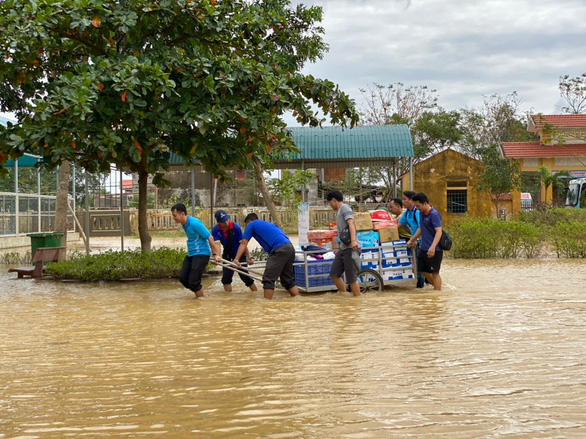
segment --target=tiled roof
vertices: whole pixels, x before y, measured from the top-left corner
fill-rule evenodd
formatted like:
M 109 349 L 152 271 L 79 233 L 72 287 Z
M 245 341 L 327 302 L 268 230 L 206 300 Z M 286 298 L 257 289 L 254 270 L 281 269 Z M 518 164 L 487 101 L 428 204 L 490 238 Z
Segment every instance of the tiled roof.
M 530 157 L 545 158 L 571 156 L 586 157 L 586 144 L 547 145 L 543 145 L 537 141 L 532 142 L 506 142 L 502 144 L 502 147 L 505 157 L 510 158 L 532 158 Z
M 554 115 L 544 115 L 538 114 L 531 116 L 536 127 L 536 128 L 540 128 L 546 124 L 550 124 L 557 127 L 579 127 L 586 128 L 586 114 L 576 114 Z

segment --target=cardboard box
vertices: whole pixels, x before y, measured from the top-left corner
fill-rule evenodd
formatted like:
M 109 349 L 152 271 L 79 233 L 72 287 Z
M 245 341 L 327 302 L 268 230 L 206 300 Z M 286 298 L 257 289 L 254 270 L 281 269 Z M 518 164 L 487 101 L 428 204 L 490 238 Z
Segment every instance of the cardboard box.
M 358 231 L 367 230 L 372 230 L 373 226 L 372 220 L 370 214 L 367 212 L 354 212 L 353 214 L 357 232 Z
M 393 221 L 373 221 L 373 230 L 379 230 L 385 228 L 387 228 L 396 227 L 397 225 L 396 221 L 392 220 Z
M 378 230 L 379 238 L 380 243 L 385 242 L 395 241 L 399 239 L 399 236 L 398 227 L 390 227 L 392 228 L 386 228 L 380 229 Z

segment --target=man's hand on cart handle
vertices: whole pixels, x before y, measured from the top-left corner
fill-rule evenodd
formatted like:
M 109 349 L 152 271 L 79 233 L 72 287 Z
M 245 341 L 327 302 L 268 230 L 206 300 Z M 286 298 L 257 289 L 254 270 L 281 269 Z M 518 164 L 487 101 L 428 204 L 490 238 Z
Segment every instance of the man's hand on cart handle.
M 242 267 L 240 261 L 236 260 L 234 260 L 233 263 L 236 267 L 240 268 Z
M 248 265 L 254 265 L 254 261 L 252 257 L 249 257 L 247 260 Z
M 213 253 L 214 260 L 213 263 L 217 264 L 219 263 L 221 259 L 219 254 L 215 253 Z

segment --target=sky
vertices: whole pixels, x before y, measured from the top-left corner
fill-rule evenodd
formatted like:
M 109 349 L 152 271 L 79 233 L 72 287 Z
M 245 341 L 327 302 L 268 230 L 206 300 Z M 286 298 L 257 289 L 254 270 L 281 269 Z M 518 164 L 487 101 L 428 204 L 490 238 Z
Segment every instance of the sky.
M 304 72 L 335 82 L 356 101 L 358 108 L 363 105 L 361 91 L 374 83 L 385 85 L 401 82 L 408 86 L 427 86 L 437 90 L 439 105 L 447 110 L 479 107 L 483 101 L 483 95 L 517 93 L 521 101 L 520 109 L 524 112 L 551 114 L 560 113 L 559 76 L 567 74 L 574 77 L 586 72 L 586 0 L 309 0 L 292 0 L 292 4 L 319 5 L 325 10 L 321 25 L 325 28 L 325 40 L 331 48 L 323 59 L 305 67 Z M 293 118 L 287 117 L 287 123 L 295 125 Z
M 586 0 L 304 0 L 293 0 L 294 4 L 322 6 L 324 13 L 322 23 L 330 49 L 323 59 L 304 68 L 304 72 L 335 82 L 356 101 L 358 107 L 363 106 L 361 91 L 374 83 L 385 85 L 400 82 L 408 86 L 427 86 L 438 91 L 439 105 L 447 110 L 482 106 L 483 95 L 517 93 L 521 101 L 520 111 L 549 114 L 560 113 L 559 77 L 567 74 L 575 78 L 586 71 Z

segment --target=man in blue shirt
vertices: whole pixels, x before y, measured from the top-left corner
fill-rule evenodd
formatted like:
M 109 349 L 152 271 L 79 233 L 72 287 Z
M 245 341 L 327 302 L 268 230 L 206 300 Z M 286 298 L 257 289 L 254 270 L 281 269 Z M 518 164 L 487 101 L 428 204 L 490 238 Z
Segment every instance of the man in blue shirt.
M 218 210 L 215 214 L 215 218 L 217 223 L 212 230 L 212 235 L 215 241 L 220 241 L 223 247 L 222 258 L 229 261 L 233 261 L 238 249 L 243 236 L 241 228 L 237 223 L 231 221 L 229 215 L 223 210 Z M 234 271 L 223 266 L 221 283 L 222 282 L 225 292 L 232 292 L 231 284 L 233 279 Z M 241 273 L 238 273 L 245 285 L 253 291 L 258 291 L 252 278 Z M 240 262 L 252 265 L 253 261 L 247 247 L 246 254 L 241 257 Z
M 253 236 L 261 246 L 269 255 L 263 275 L 262 280 L 264 291 L 264 298 L 270 300 L 273 298 L 276 280 L 279 278 L 282 285 L 289 292 L 291 296 L 296 296 L 300 293 L 295 283 L 293 266 L 295 254 L 295 250 L 291 242 L 282 230 L 275 225 L 269 222 L 259 220 L 255 212 L 246 216 L 245 221 L 246 226 L 241 243 L 234 259 L 234 264 L 241 267 L 240 259 L 246 252 L 248 243 Z
M 440 246 L 438 245 L 442 234 L 442 222 L 441 217 L 437 211 L 430 205 L 428 197 L 423 193 L 417 193 L 411 198 L 420 213 L 420 225 L 413 237 L 407 243 L 408 247 L 412 247 L 416 244 L 417 240 L 421 235 L 421 247 L 417 257 L 417 263 L 419 268 L 429 282 L 433 285 L 435 290 L 441 290 L 442 280 L 439 273 L 443 256 L 443 252 Z
M 200 220 L 187 215 L 186 205 L 178 203 L 171 208 L 172 215 L 175 222 L 181 224 L 187 236 L 187 244 L 188 254 L 184 260 L 180 274 L 180 281 L 184 287 L 189 289 L 194 292 L 196 298 L 203 297 L 204 293 L 203 287 L 201 283 L 201 278 L 210 258 L 210 253 L 213 253 L 215 261 L 219 262 L 220 259 L 218 250 L 211 235 Z
M 413 191 L 403 191 L 402 198 L 403 205 L 406 209 L 399 221 L 399 224 L 410 228 L 411 236 L 413 236 L 419 227 L 420 219 L 420 213 L 415 206 L 412 199 L 416 193 Z M 425 284 L 425 278 L 417 266 L 417 288 L 423 288 Z M 415 259 L 417 259 L 420 248 L 419 240 L 415 249 Z

